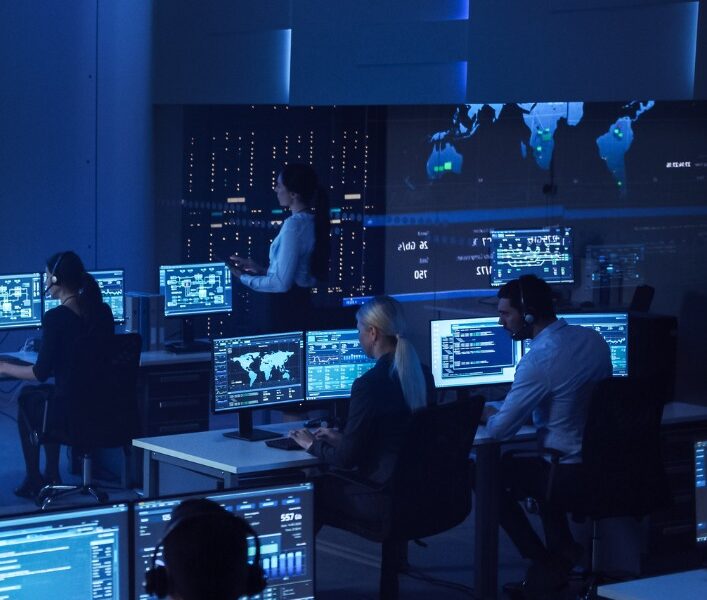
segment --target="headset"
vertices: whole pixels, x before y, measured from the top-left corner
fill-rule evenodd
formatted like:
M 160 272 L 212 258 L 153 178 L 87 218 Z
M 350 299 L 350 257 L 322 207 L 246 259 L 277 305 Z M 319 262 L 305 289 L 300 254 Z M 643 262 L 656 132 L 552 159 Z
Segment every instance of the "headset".
M 520 311 L 523 323 L 520 329 L 516 333 L 512 334 L 512 339 L 519 341 L 532 338 L 532 328 L 535 321 L 535 317 L 532 311 L 527 307 L 524 296 L 523 290 L 522 277 L 518 277 L 518 282 L 520 297 Z
M 165 534 L 155 548 L 151 561 L 151 566 L 145 573 L 144 589 L 147 594 L 161 599 L 166 597 L 171 592 L 170 577 L 166 566 L 157 564 L 157 559 L 160 549 L 163 549 L 167 538 L 177 530 L 184 527 L 186 523 L 204 518 L 210 518 L 233 519 L 237 520 L 245 535 L 253 537 L 255 546 L 255 555 L 252 564 L 247 564 L 245 573 L 244 592 L 246 596 L 258 595 L 267 585 L 265 575 L 260 563 L 260 544 L 258 536 L 251 526 L 244 520 L 229 513 L 201 512 L 182 517 L 170 524 Z
M 49 283 L 43 292 L 45 297 L 49 291 L 54 285 L 58 284 L 59 280 L 56 274 L 59 266 L 66 253 L 62 252 L 58 257 L 51 271 L 51 274 L 49 278 Z

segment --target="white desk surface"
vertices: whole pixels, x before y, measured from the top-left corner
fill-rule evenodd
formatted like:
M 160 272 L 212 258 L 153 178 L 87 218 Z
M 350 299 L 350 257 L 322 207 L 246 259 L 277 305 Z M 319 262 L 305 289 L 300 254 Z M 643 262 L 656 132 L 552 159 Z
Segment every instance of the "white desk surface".
M 230 430 L 212 430 L 208 431 L 138 439 L 133 439 L 133 445 L 145 450 L 235 474 L 246 474 L 288 468 L 311 466 L 318 464 L 320 460 L 304 451 L 287 451 L 266 446 L 264 441 L 248 441 L 224 437 L 223 433 Z M 291 429 L 301 426 L 301 422 L 283 423 L 257 426 L 262 429 L 279 432 L 284 434 Z
M 267 447 L 263 441 L 251 442 L 223 437 L 224 430 L 209 431 L 134 439 L 132 445 L 147 450 L 216 468 L 233 473 L 245 473 L 266 470 L 271 463 L 273 469 L 285 466 L 301 466 L 314 464 L 319 460 L 303 451 L 285 451 Z M 665 407 L 663 419 L 664 425 L 707 419 L 707 407 L 673 402 Z M 536 435 L 535 428 L 524 425 L 511 442 L 520 442 L 534 439 Z M 291 422 L 258 426 L 264 429 L 284 433 L 300 424 Z M 475 440 L 475 445 L 495 443 L 482 424 L 478 430 Z
M 598 597 L 612 600 L 664 600 L 668 599 L 683 600 L 704 600 L 707 596 L 707 569 L 698 570 L 636 580 L 622 583 L 598 586 Z

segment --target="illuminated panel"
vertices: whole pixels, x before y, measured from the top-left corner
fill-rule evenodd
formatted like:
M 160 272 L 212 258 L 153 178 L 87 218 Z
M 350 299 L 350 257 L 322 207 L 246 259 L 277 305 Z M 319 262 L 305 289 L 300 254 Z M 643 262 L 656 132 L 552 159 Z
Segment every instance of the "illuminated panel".
M 37 273 L 26 274 L 4 275 L 0 276 L 0 329 L 7 329 L 29 327 L 36 327 L 41 325 L 42 311 L 42 288 L 41 275 Z

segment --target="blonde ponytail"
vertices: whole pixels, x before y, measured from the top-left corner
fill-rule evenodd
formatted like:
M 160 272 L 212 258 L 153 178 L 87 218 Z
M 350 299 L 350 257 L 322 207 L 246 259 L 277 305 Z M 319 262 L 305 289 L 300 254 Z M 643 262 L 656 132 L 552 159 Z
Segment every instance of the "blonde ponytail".
M 418 355 L 414 347 L 406 335 L 406 322 L 402 306 L 399 302 L 388 296 L 379 296 L 364 304 L 359 310 L 356 316 L 359 321 L 368 326 L 376 327 L 384 335 L 396 339 L 394 358 L 391 371 L 397 374 L 400 382 L 404 398 L 410 410 L 415 411 L 425 407 L 427 403 L 427 386 Z

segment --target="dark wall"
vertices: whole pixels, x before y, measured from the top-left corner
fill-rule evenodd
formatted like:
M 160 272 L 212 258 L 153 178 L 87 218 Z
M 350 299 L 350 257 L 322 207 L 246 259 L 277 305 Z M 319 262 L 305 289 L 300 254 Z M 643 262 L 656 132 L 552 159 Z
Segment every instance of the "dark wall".
M 150 82 L 151 10 L 147 2 L 133 1 L 116 3 L 86 0 L 68 3 L 25 2 L 1 4 L 0 11 L 0 129 L 3 141 L 0 147 L 0 206 L 0 273 L 42 270 L 45 258 L 60 249 L 74 248 L 82 257 L 89 268 L 124 267 L 129 289 L 146 287 L 153 279 L 154 213 L 151 197 L 151 129 Z M 2 348 L 13 349 L 28 332 L 11 335 Z

